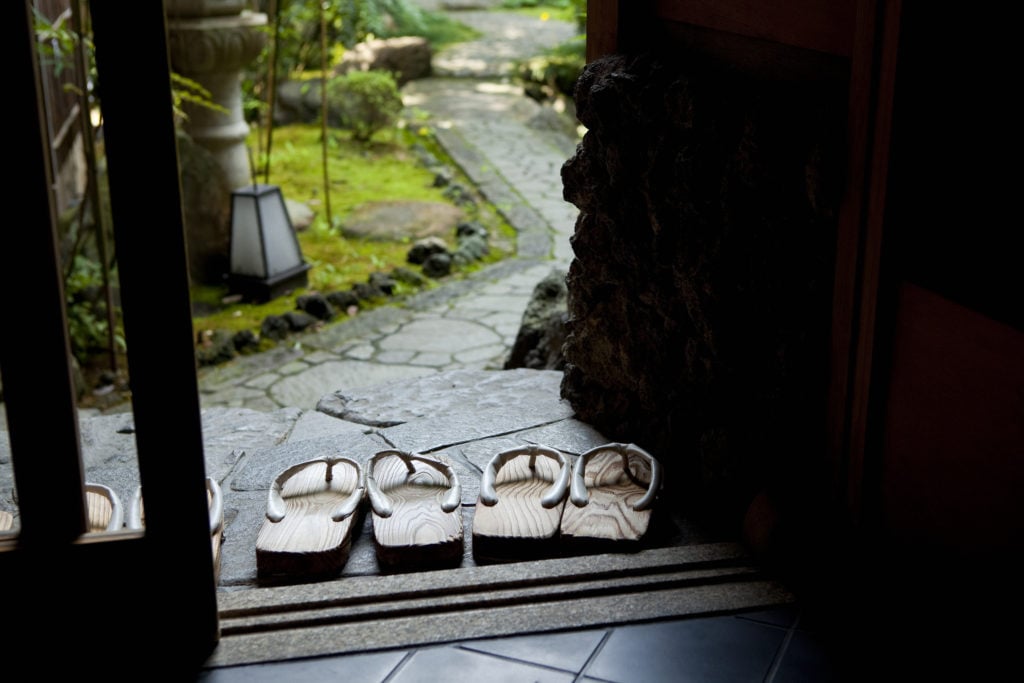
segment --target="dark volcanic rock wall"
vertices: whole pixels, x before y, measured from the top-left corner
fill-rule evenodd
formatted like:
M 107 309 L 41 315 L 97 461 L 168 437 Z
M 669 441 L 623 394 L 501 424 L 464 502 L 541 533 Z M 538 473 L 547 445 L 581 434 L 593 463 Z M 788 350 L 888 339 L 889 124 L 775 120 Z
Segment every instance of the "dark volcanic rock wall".
M 831 313 L 832 265 L 844 129 L 845 86 L 836 83 L 770 82 L 706 66 L 668 65 L 650 57 L 608 57 L 590 64 L 579 79 L 576 93 L 577 115 L 589 132 L 563 169 L 564 197 L 581 210 L 572 242 L 575 256 L 568 275 L 569 332 L 564 349 L 567 365 L 561 392 L 581 417 L 615 440 L 636 442 L 663 460 L 674 505 L 689 507 L 713 522 L 735 526 L 754 493 L 769 485 L 797 487 L 807 462 L 820 458 L 824 430 L 827 350 Z

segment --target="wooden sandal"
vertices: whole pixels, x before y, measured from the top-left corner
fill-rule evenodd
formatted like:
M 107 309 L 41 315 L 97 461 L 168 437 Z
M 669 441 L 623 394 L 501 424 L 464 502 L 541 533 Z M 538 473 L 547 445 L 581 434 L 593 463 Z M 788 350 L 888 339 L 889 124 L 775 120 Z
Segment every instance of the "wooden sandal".
M 223 497 L 221 487 L 212 477 L 207 477 L 206 482 L 212 550 L 214 567 L 215 582 L 219 583 L 220 569 L 221 564 L 220 557 L 221 546 L 223 542 Z M 136 488 L 129 506 L 125 521 L 126 529 L 141 530 L 145 527 L 145 515 L 142 494 L 142 486 Z
M 524 559 L 539 556 L 551 551 L 557 540 L 561 515 L 568 489 L 571 466 L 566 456 L 559 451 L 543 446 L 532 445 L 504 450 L 493 457 L 483 471 L 478 502 L 474 513 L 473 526 L 473 553 L 480 559 Z
M 121 500 L 114 490 L 104 485 L 86 482 L 84 486 L 86 496 L 88 533 L 99 533 L 123 529 L 124 515 Z
M 333 574 L 341 570 L 347 561 L 351 548 L 353 532 L 365 491 L 365 478 L 359 463 L 346 457 L 325 457 L 297 464 L 286 469 L 275 478 L 268 495 L 266 517 L 259 531 L 256 542 L 257 573 L 260 578 L 275 579 L 296 579 Z
M 373 530 L 378 562 L 383 569 L 403 567 L 414 569 L 443 566 L 455 566 L 461 563 L 463 552 L 463 525 L 461 509 L 461 485 L 449 460 L 396 450 L 386 450 L 376 453 L 368 464 L 366 479 L 367 495 L 372 513 Z
M 86 533 L 90 534 L 121 530 L 124 522 L 124 513 L 120 498 L 113 489 L 101 484 L 85 482 L 84 489 L 86 498 L 87 526 Z M 8 532 L 13 529 L 14 521 L 14 516 L 6 511 L 0 510 L 0 532 Z
M 576 462 L 571 485 L 570 503 L 565 506 L 561 521 L 561 537 L 568 543 L 584 542 L 614 545 L 632 545 L 641 540 L 648 531 L 653 505 L 661 486 L 661 467 L 657 460 L 647 452 L 632 444 L 610 443 L 592 449 L 582 454 Z

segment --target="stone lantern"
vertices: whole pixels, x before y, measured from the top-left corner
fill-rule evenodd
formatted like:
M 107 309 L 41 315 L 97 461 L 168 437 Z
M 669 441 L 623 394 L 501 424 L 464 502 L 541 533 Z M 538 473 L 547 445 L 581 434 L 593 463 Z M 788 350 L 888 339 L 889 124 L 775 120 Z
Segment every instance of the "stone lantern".
M 246 139 L 249 132 L 242 105 L 242 72 L 259 54 L 266 42 L 267 15 L 248 10 L 246 0 L 165 0 L 169 54 L 172 69 L 178 74 L 196 81 L 210 92 L 212 101 L 225 110 L 219 111 L 186 102 L 181 106 L 189 118 L 183 123 L 179 145 L 190 274 L 194 280 L 217 285 L 226 275 L 229 259 L 231 192 L 252 183 L 253 176 Z
M 245 140 L 250 128 L 243 118 L 241 76 L 244 68 L 258 56 L 266 41 L 267 14 L 248 11 L 245 0 L 165 0 L 171 66 L 175 72 L 198 82 L 210 91 L 213 101 L 226 109 L 226 113 L 186 103 L 185 108 L 189 118 L 183 128 L 189 136 L 212 153 L 224 171 L 229 188 L 234 189 L 250 183 L 252 178 L 248 153 Z

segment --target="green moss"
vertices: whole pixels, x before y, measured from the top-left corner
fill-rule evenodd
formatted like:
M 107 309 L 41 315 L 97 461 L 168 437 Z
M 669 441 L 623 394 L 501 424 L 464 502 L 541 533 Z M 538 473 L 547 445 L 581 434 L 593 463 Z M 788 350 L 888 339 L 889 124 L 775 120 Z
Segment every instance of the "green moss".
M 332 128 L 329 132 L 328 169 L 332 226 L 328 224 L 323 196 L 323 156 L 319 124 L 297 124 L 274 128 L 270 182 L 279 186 L 285 198 L 307 204 L 316 213 L 312 226 L 297 233 L 303 256 L 310 265 L 308 287 L 264 304 L 224 303 L 228 294 L 226 287 L 194 286 L 192 296 L 195 331 L 217 329 L 258 331 L 264 318 L 295 309 L 295 297 L 313 291 L 326 293 L 351 289 L 354 284 L 366 282 L 372 272 L 389 272 L 398 266 L 409 267 L 406 258 L 412 240 L 369 240 L 344 237 L 339 230 L 354 209 L 367 202 L 398 200 L 448 202 L 443 188 L 434 187 L 434 172 L 423 166 L 411 148 L 418 143 L 456 172 L 455 180 L 475 192 L 472 185 L 439 146 L 429 129 L 417 125 L 378 132 L 367 146 L 352 140 L 348 132 Z M 512 255 L 516 232 L 496 209 L 478 196 L 476 204 L 463 206 L 469 220 L 479 221 L 491 234 L 491 251 L 482 263 L 491 263 Z M 408 285 L 398 285 L 397 297 L 413 293 Z M 470 266 L 462 274 L 477 269 Z M 387 304 L 387 299 L 372 305 Z

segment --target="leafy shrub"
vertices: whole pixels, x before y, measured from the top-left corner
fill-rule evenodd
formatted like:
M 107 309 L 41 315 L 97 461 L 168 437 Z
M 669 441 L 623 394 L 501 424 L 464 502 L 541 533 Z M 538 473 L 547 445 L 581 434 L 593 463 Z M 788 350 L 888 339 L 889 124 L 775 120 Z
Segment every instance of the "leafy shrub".
M 389 72 L 372 71 L 352 71 L 340 76 L 333 77 L 328 83 L 327 89 L 328 108 L 339 116 L 342 127 L 351 130 L 354 139 L 361 142 L 368 142 L 376 132 L 395 125 L 403 108 L 403 104 L 395 78 Z
M 72 262 L 72 269 L 65 281 L 66 311 L 71 349 L 76 358 L 83 364 L 89 355 L 100 350 L 109 350 L 109 329 L 105 304 L 100 295 L 103 282 L 100 263 L 80 255 L 75 255 Z M 114 330 L 113 340 L 117 350 L 124 351 L 125 341 L 121 329 Z
M 544 54 L 516 63 L 516 76 L 525 83 L 546 87 L 550 91 L 548 96 L 559 93 L 572 97 L 576 81 L 585 65 L 585 36 L 578 36 L 556 47 Z

